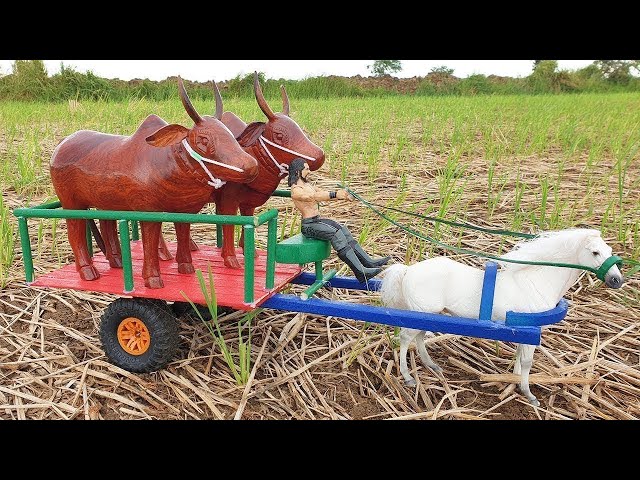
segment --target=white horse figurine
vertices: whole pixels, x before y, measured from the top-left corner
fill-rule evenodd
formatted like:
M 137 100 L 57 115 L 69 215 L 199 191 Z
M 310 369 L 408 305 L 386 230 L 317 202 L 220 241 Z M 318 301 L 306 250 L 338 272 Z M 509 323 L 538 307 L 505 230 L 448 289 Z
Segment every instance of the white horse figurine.
M 484 274 L 482 270 L 468 266 L 445 257 L 434 257 L 410 266 L 395 264 L 386 269 L 380 290 L 382 302 L 388 307 L 434 313 L 446 312 L 458 317 L 478 318 Z M 497 274 L 492 316 L 493 321 L 504 322 L 507 311 L 535 313 L 554 308 L 567 291 L 578 279 L 583 270 L 568 268 L 520 264 L 503 262 Z M 544 232 L 534 239 L 520 242 L 502 258 L 523 260 L 578 264 L 597 269 L 612 253 L 612 249 L 602 240 L 600 231 L 593 229 L 567 229 L 565 230 Z M 430 358 L 424 343 L 424 331 L 401 327 L 400 336 L 400 370 L 406 385 L 411 386 L 417 384 L 409 373 L 406 356 L 410 342 L 415 339 L 422 362 L 436 373 L 441 374 L 441 368 Z M 539 402 L 529 389 L 529 374 L 533 361 L 535 345 L 517 344 L 514 374 L 521 375 L 520 389 L 532 405 L 538 406 Z M 605 275 L 605 284 L 612 288 L 620 288 L 625 280 L 617 266 L 613 265 Z

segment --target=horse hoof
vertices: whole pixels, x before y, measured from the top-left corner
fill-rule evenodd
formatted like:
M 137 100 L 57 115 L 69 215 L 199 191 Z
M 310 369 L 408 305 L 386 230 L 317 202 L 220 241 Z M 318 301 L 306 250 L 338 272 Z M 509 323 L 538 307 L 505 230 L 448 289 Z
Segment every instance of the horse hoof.
M 195 270 L 192 263 L 179 263 L 178 265 L 178 269 L 179 273 L 186 274 L 192 274 L 196 271 Z
M 417 384 L 414 378 L 409 380 L 405 380 L 404 384 L 406 385 L 404 386 L 413 387 L 417 385 Z
M 121 257 L 112 257 L 110 258 L 109 259 L 109 264 L 111 268 L 122 268 L 122 261 Z
M 168 250 L 168 249 L 159 248 L 158 251 L 158 256 L 160 260 L 166 261 L 173 260 L 173 256 Z
M 227 256 L 229 257 L 224 257 L 224 265 L 229 268 L 239 269 L 242 267 L 241 266 L 239 262 L 235 256 Z
M 428 367 L 437 375 L 443 375 L 443 369 L 439 366 L 434 364 Z
M 158 288 L 163 288 L 164 285 L 162 279 L 158 276 L 154 276 L 156 277 L 149 277 L 145 279 L 145 285 L 146 287 L 155 289 Z
M 533 397 L 528 399 L 529 403 L 533 406 L 538 407 L 540 406 L 540 402 L 536 399 L 538 398 Z
M 86 265 L 88 266 L 81 267 L 79 271 L 80 275 L 80 276 L 83 280 L 92 281 L 97 279 L 101 276 L 100 275 L 96 268 L 92 265 Z

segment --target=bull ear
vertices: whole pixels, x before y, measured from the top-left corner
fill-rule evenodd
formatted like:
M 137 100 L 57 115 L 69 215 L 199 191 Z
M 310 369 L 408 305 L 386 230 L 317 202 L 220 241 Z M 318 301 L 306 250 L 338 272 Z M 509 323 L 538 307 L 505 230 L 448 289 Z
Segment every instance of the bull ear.
M 254 145 L 260 136 L 264 131 L 267 125 L 263 122 L 251 122 L 245 129 L 237 138 L 238 143 L 243 147 L 248 147 Z
M 182 141 L 188 134 L 190 130 L 178 124 L 170 124 L 159 129 L 145 139 L 148 144 L 157 147 L 163 147 L 176 144 Z

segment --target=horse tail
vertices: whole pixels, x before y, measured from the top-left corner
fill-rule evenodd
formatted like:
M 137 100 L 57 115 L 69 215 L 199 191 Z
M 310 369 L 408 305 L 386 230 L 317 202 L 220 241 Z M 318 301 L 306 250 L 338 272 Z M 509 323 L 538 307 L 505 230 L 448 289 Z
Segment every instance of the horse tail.
M 396 263 L 385 269 L 385 273 L 380 287 L 381 299 L 384 305 L 393 308 L 406 308 L 402 286 L 403 280 L 408 268 L 406 265 L 400 263 Z

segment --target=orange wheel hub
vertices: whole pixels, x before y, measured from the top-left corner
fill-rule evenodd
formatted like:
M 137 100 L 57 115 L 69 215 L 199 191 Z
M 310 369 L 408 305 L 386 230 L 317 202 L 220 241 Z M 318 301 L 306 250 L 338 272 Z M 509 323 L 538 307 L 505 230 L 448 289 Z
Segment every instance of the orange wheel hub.
M 139 319 L 135 317 L 127 317 L 121 321 L 117 331 L 117 337 L 121 347 L 128 353 L 136 356 L 144 354 L 148 350 L 151 341 L 149 331 L 144 323 Z

